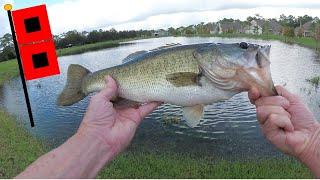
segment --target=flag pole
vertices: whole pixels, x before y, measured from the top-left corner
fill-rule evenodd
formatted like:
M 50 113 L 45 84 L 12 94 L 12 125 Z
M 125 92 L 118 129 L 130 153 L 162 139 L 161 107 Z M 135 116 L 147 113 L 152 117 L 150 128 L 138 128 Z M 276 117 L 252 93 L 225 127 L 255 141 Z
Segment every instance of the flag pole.
M 5 6 L 4 4 L 4 9 L 7 11 L 10 24 L 11 31 L 13 39 L 15 50 L 17 58 L 19 68 L 20 72 L 20 75 L 23 87 L 26 103 L 29 116 L 31 127 L 34 127 L 34 123 L 31 106 L 29 98 L 28 93 L 26 82 L 24 75 L 24 73 L 21 61 L 20 53 L 17 41 L 13 23 L 12 14 L 11 12 L 12 6 L 11 4 L 6 4 Z

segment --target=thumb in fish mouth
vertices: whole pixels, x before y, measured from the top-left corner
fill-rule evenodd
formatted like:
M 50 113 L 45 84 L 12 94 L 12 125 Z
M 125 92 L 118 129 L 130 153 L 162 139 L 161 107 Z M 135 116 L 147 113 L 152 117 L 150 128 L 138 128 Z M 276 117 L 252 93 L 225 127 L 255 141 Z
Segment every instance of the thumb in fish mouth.
M 255 101 L 258 99 L 262 96 L 258 88 L 256 87 L 251 87 L 248 91 L 248 97 L 251 103 L 251 104 L 255 104 Z M 274 85 L 272 90 L 274 93 L 273 97 L 274 96 L 278 96 L 279 95 Z

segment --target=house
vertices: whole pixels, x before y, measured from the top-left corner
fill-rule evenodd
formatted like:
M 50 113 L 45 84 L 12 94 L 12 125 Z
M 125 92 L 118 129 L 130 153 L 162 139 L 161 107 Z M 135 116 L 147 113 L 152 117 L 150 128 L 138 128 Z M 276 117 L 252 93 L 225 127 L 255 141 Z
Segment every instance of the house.
M 226 33 L 242 33 L 244 32 L 241 24 L 239 21 L 235 21 L 233 22 L 220 22 L 216 23 L 218 24 L 218 32 L 219 34 Z
M 162 29 L 155 31 L 153 35 L 156 37 L 158 37 L 169 36 L 169 35 L 168 31 L 163 30 L 165 29 Z
M 260 35 L 263 33 L 270 33 L 280 35 L 282 30 L 282 26 L 275 20 L 268 20 L 268 21 L 261 19 L 255 19 L 251 21 L 250 24 L 249 28 L 246 29 L 245 33 L 249 34 L 253 34 Z
M 268 23 L 269 33 L 271 33 L 276 35 L 280 35 L 282 32 L 282 26 L 275 20 L 272 20 L 268 21 L 269 25 Z
M 209 33 L 212 34 L 218 34 L 219 32 L 219 26 L 215 23 L 210 24 L 211 26 L 209 28 Z
M 311 21 L 308 22 L 302 25 L 300 25 L 300 27 L 295 28 L 295 30 L 294 31 L 296 36 L 311 37 L 315 34 L 312 31 L 312 26 L 313 22 Z
M 262 34 L 263 28 L 263 24 L 265 23 L 264 20 L 259 19 L 255 19 L 251 21 L 248 29 L 247 27 L 245 33 L 248 34 L 254 34 L 258 35 Z

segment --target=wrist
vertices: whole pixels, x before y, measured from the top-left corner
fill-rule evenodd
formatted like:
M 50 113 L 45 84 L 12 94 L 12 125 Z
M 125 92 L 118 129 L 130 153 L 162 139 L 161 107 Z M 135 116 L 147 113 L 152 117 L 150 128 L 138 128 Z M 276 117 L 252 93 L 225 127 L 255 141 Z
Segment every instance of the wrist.
M 75 135 L 76 136 L 83 141 L 88 142 L 88 144 L 95 143 L 93 144 L 98 144 L 100 145 L 99 149 L 101 150 L 99 151 L 105 152 L 104 157 L 105 155 L 104 159 L 108 159 L 108 161 L 112 160 L 118 153 L 114 145 L 113 147 L 110 143 L 106 143 L 105 139 L 104 139 L 102 134 L 95 128 L 89 126 L 83 123 L 82 123 Z
M 298 159 L 304 164 L 308 167 L 309 167 L 312 172 L 318 177 L 320 177 L 320 124 L 317 122 L 314 129 L 311 134 L 311 137 L 305 143 L 307 144 L 305 150 L 298 155 Z

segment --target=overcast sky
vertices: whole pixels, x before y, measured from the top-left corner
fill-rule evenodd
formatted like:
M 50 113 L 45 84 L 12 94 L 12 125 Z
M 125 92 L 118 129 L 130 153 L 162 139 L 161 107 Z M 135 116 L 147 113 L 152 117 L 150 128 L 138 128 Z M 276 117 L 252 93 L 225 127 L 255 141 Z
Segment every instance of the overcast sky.
M 257 13 L 266 18 L 279 18 L 280 14 L 299 16 L 307 14 L 311 16 L 316 16 L 320 17 L 320 0 L 14 0 L 0 0 L 1 7 L 6 2 L 12 2 L 15 9 L 22 8 L 45 3 L 47 5 L 51 27 L 53 34 L 57 34 L 75 29 L 79 31 L 87 30 L 88 31 L 95 29 L 107 29 L 114 28 L 118 30 L 158 29 L 163 28 L 184 26 L 192 24 L 196 24 L 202 22 L 214 22 L 224 18 L 231 18 L 245 20 L 247 16 L 252 16 Z M 0 36 L 9 31 L 9 25 L 6 12 L 1 8 L 0 13 Z

